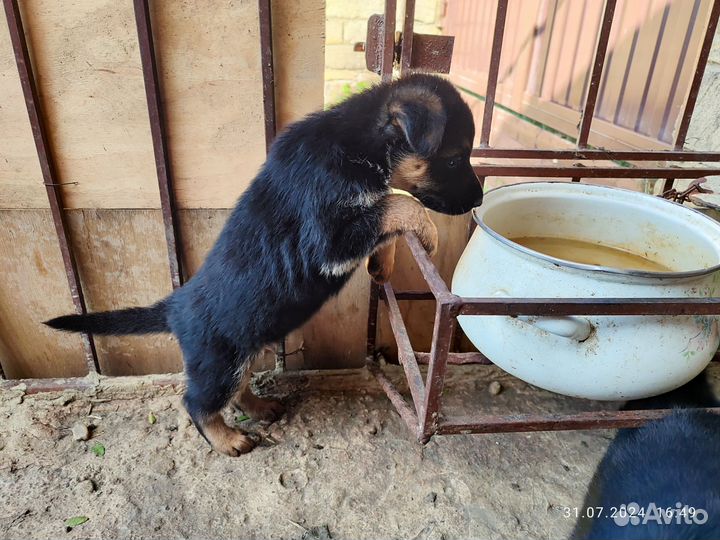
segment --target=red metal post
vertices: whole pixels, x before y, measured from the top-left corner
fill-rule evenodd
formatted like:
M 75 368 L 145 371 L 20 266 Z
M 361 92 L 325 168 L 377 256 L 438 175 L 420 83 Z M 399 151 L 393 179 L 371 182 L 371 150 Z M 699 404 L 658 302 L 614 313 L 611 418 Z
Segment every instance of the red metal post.
M 488 146 L 492 122 L 501 56 L 505 24 L 508 4 L 508 0 L 498 0 L 490 62 L 483 114 L 483 120 L 481 130 L 480 147 Z
M 596 103 L 610 35 L 616 3 L 616 0 L 606 0 L 601 26 L 596 47 L 588 89 L 583 108 L 577 144 L 578 148 L 586 148 L 594 115 Z
M 422 414 L 419 416 L 421 441 L 426 442 L 436 432 L 440 419 L 440 412 L 448 357 L 456 324 L 457 305 L 453 303 L 446 303 L 438 301 L 436 311 L 426 384 L 426 392 Z
M 260 25 L 260 38 L 263 92 L 264 119 L 266 148 L 268 152 L 276 134 L 275 92 L 273 52 L 271 0 L 258 0 L 259 17 Z
M 696 167 L 679 169 L 670 167 L 645 167 L 641 168 L 605 167 L 585 167 L 581 168 L 573 166 L 526 166 L 482 164 L 472 167 L 478 176 L 516 176 L 532 178 L 545 177 L 575 177 L 580 176 L 590 178 L 662 178 L 671 173 L 675 178 L 699 178 L 705 176 L 720 174 L 720 167 Z
M 48 199 L 73 303 L 77 313 L 82 314 L 87 312 L 77 266 L 72 250 L 64 210 L 61 187 L 58 181 L 49 141 L 43 119 L 41 104 L 38 93 L 17 0 L 3 0 L 3 2 L 20 79 Z M 82 333 L 82 338 L 88 372 L 99 372 L 99 366 L 93 336 Z
M 691 119 L 695 106 L 712 45 L 720 14 L 720 0 L 715 0 L 710 14 L 703 42 L 696 66 L 695 71 L 676 136 L 675 143 L 675 150 L 680 151 L 684 146 Z M 676 175 L 667 178 L 664 184 L 662 192 L 664 193 L 670 190 L 673 185 Z
M 404 75 L 410 72 L 412 60 L 414 37 L 414 26 L 415 0 L 406 0 L 404 23 L 402 37 L 400 71 L 401 75 Z
M 165 115 L 161 100 L 161 94 L 148 0 L 134 0 L 134 7 L 148 109 L 160 198 L 168 256 L 171 282 L 174 289 L 179 288 L 184 282 L 179 229 L 167 141 Z
M 392 81 L 394 59 L 395 57 L 395 32 L 396 22 L 397 0 L 385 0 L 383 49 L 382 53 L 381 76 L 382 82 L 386 83 Z
M 631 428 L 640 426 L 646 422 L 664 417 L 671 413 L 672 409 L 654 409 L 656 410 L 616 411 L 598 411 L 568 414 L 528 415 L 523 414 L 505 415 L 481 415 L 473 418 L 467 417 L 458 417 L 441 420 L 437 428 L 437 434 L 449 435 L 454 434 L 526 432 L 572 430 Z M 713 413 L 720 414 L 720 406 L 702 410 Z

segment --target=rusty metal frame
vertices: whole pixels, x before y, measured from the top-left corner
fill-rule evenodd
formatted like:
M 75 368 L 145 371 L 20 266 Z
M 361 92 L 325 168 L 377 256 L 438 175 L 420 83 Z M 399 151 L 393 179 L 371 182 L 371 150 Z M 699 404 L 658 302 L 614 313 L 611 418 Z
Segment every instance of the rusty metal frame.
M 72 250 L 64 209 L 61 186 L 58 180 L 42 112 L 41 101 L 38 93 L 17 0 L 2 0 L 9 29 L 17 66 L 45 186 L 73 303 L 78 314 L 87 313 L 78 269 Z M 182 258 L 177 211 L 174 197 L 166 131 L 148 0 L 133 0 L 155 159 L 168 253 L 168 260 L 173 288 L 181 286 L 183 281 Z M 268 152 L 276 134 L 276 123 L 272 42 L 271 0 L 258 0 L 261 65 L 262 69 L 265 139 Z M 7 379 L 4 371 L 0 365 L 0 390 L 20 385 L 29 393 L 70 389 L 85 390 L 95 387 L 96 381 L 83 377 L 25 379 Z M 81 333 L 89 375 L 100 372 L 94 341 L 91 335 Z M 157 385 L 174 385 L 180 382 L 182 374 L 172 374 L 153 381 Z M 278 349 L 278 364 L 284 363 L 284 340 Z M 396 0 L 387 0 L 394 12 Z M 391 29 L 394 40 L 394 23 Z
M 520 414 L 443 417 L 442 396 L 448 364 L 492 364 L 491 360 L 478 353 L 458 353 L 450 351 L 458 315 L 484 316 L 555 315 L 720 315 L 720 298 L 633 298 L 577 298 L 567 299 L 545 298 L 463 298 L 452 294 L 416 236 L 411 233 L 404 237 L 430 291 L 395 291 L 390 283 L 385 284 L 381 295 L 398 349 L 398 359 L 404 370 L 412 402 L 411 406 L 370 356 L 368 367 L 407 425 L 422 443 L 436 434 L 486 433 L 635 427 L 668 414 L 667 410 L 585 412 L 573 414 L 527 415 Z M 672 180 L 679 178 L 694 178 L 720 174 L 720 167 L 679 167 L 672 162 L 720 162 L 720 152 L 683 151 L 685 139 L 720 13 L 720 0 L 714 2 L 695 72 L 678 130 L 675 147 L 672 151 L 618 151 L 590 148 L 588 142 L 617 0 L 606 0 L 574 150 L 501 149 L 489 146 L 508 0 L 498 0 L 479 145 L 471 154 L 475 158 L 562 160 L 572 160 L 578 164 L 543 166 L 526 166 L 514 164 L 475 164 L 474 168 L 481 182 L 488 176 L 566 177 L 578 182 L 583 178 L 668 178 L 665 191 L 672 187 Z M 430 353 L 414 351 L 398 304 L 399 300 L 426 300 L 435 299 L 436 308 Z M 664 164 L 629 168 L 587 165 L 582 162 L 589 160 L 655 162 Z M 378 301 L 376 297 L 369 315 L 368 354 L 374 353 Z M 410 2 L 410 9 L 406 12 L 404 34 L 412 34 L 414 2 Z M 427 364 L 427 376 L 423 379 L 419 364 Z M 406 59 L 412 54 L 401 49 L 401 58 Z M 720 414 L 719 407 L 707 410 Z
M 179 233 L 180 229 L 175 200 L 167 140 L 165 113 L 162 105 L 160 88 L 149 7 L 149 0 L 134 0 L 134 8 L 146 94 L 157 176 L 168 257 L 171 282 L 174 289 L 179 288 L 184 280 L 182 257 L 182 245 Z
M 69 235 L 69 229 L 64 210 L 61 184 L 58 180 L 43 114 L 25 34 L 21 15 L 17 0 L 3 0 L 4 7 L 20 79 L 45 187 L 73 304 L 77 313 L 82 314 L 87 312 L 80 278 Z M 81 334 L 88 373 L 100 372 L 94 340 L 90 334 Z
M 386 307 L 391 328 L 398 347 L 398 359 L 405 372 L 412 403 L 410 406 L 400 392 L 384 374 L 379 364 L 369 360 L 368 367 L 392 402 L 400 415 L 419 441 L 426 442 L 435 434 L 454 434 L 540 431 L 636 427 L 647 421 L 661 417 L 669 412 L 665 410 L 639 411 L 607 411 L 544 415 L 532 414 L 485 415 L 445 417 L 442 410 L 442 397 L 447 366 L 467 364 L 493 364 L 480 353 L 454 353 L 449 351 L 458 315 L 487 316 L 550 315 L 687 315 L 691 314 L 720 315 L 720 298 L 674 299 L 641 298 L 627 299 L 574 298 L 570 299 L 535 298 L 504 299 L 459 297 L 450 291 L 416 236 L 409 232 L 404 238 L 430 291 L 395 291 L 389 282 L 383 288 L 382 299 Z M 414 352 L 397 300 L 423 300 L 436 299 L 436 312 L 430 353 Z M 427 376 L 423 379 L 419 364 L 428 364 Z M 706 409 L 720 415 L 720 407 Z

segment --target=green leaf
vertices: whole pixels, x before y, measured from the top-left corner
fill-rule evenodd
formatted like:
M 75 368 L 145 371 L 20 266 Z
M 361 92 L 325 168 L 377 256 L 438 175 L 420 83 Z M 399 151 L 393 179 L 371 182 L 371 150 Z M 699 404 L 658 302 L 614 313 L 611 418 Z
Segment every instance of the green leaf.
M 63 524 L 68 528 L 72 529 L 73 528 L 83 524 L 90 520 L 85 516 L 77 516 L 66 519 Z
M 157 420 L 157 419 L 153 413 L 151 411 L 148 415 L 148 422 L 151 424 L 155 424 Z
M 105 454 L 105 450 L 106 452 L 104 445 L 101 443 L 96 443 L 91 447 L 91 451 L 97 456 L 102 458 Z
M 240 415 L 235 418 L 236 423 L 239 423 L 249 419 L 251 418 L 247 415 Z

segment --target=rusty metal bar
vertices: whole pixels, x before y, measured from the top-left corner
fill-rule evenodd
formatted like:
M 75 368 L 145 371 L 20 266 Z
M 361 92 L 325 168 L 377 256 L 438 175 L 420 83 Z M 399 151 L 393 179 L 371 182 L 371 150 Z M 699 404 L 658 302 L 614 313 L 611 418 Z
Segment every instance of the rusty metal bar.
M 94 379 L 89 379 L 85 377 L 71 377 L 66 378 L 24 379 L 5 380 L 0 382 L 0 390 L 8 390 L 20 386 L 23 390 L 25 394 L 33 394 L 45 392 L 53 392 L 67 390 L 73 390 L 84 391 L 93 389 L 98 387 L 98 381 Z M 163 387 L 164 386 L 178 386 L 184 384 L 185 378 L 184 374 L 179 373 L 154 377 L 148 382 L 153 386 Z M 121 382 L 144 379 L 146 376 L 117 376 L 113 377 L 105 377 L 105 379 Z
M 438 425 L 448 357 L 456 324 L 457 306 L 450 304 L 438 302 L 436 309 L 426 388 L 423 412 L 419 417 L 420 421 L 420 433 L 423 440 L 427 440 L 436 430 Z
M 606 55 L 616 2 L 616 0 L 606 0 L 601 26 L 596 47 L 593 65 L 584 106 L 582 112 L 578 139 L 577 144 L 579 148 L 585 148 L 587 145 L 594 113 L 604 64 Z
M 418 421 L 416 415 L 408 405 L 403 397 L 392 382 L 388 379 L 376 362 L 369 360 L 366 364 L 368 370 L 376 379 L 390 400 L 401 417 L 412 433 L 418 435 Z
M 435 297 L 432 292 L 426 291 L 397 291 L 393 290 L 394 295 L 397 300 L 435 300 Z M 383 299 L 387 299 L 383 289 L 380 292 L 380 297 Z
M 474 418 L 466 417 L 458 417 L 448 418 L 440 421 L 435 433 L 446 435 L 456 434 L 524 432 L 599 429 L 631 428 L 638 427 L 649 421 L 662 418 L 671 413 L 673 409 L 656 409 L 654 410 L 620 411 L 598 411 L 569 414 L 559 414 L 537 415 L 526 414 L 506 415 L 482 415 Z M 720 414 L 720 407 L 701 409 L 711 413 Z
M 261 60 L 264 124 L 266 155 L 269 151 L 276 136 L 277 129 L 276 118 L 274 69 L 271 0 L 258 0 L 260 51 Z M 284 337 L 278 343 L 276 353 L 276 371 L 284 372 L 286 364 L 286 341 Z
M 414 26 L 415 0 L 406 0 L 404 23 L 402 37 L 401 51 L 400 74 L 404 75 L 410 71 L 411 67 L 413 47 L 414 37 Z
M 386 0 L 383 21 L 383 42 L 381 68 L 381 78 L 382 82 L 387 83 L 392 82 L 394 56 L 395 50 L 395 32 L 396 0 Z M 366 345 L 366 349 L 368 357 L 374 357 L 377 335 L 378 299 L 380 292 L 380 288 L 375 283 L 371 281 L 370 287 L 368 321 L 367 325 L 368 331 Z
M 706 31 L 693 78 L 690 89 L 676 137 L 675 145 L 675 149 L 679 150 L 683 148 L 698 95 L 702 81 L 710 51 L 712 47 L 713 40 L 720 15 L 720 0 L 715 0 L 710 14 Z
M 258 0 L 258 4 L 260 25 L 260 38 L 262 73 L 263 91 L 264 123 L 265 131 L 266 151 L 269 151 L 271 145 L 276 135 L 275 90 L 273 52 L 271 0 Z
M 668 167 L 646 168 L 596 167 L 554 166 L 519 166 L 511 165 L 480 164 L 472 166 L 477 176 L 494 176 L 547 177 L 576 177 L 580 176 L 591 178 L 660 178 L 670 175 L 676 178 L 698 178 L 706 176 L 720 175 L 720 168 L 676 168 Z
M 628 299 L 606 298 L 457 298 L 461 315 L 543 316 L 600 315 L 614 315 L 618 316 L 631 315 L 720 315 L 720 298 L 638 298 Z
M 715 0 L 713 4 L 698 60 L 690 88 L 676 136 L 674 149 L 677 151 L 681 150 L 684 146 L 691 119 L 706 67 L 720 15 L 720 0 Z M 679 177 L 674 175 L 667 178 L 664 184 L 663 192 L 667 192 L 673 187 L 674 179 Z
M 148 109 L 160 198 L 171 280 L 174 290 L 183 284 L 183 270 L 178 222 L 166 133 L 166 120 L 161 100 L 160 85 L 154 46 L 148 0 L 134 0 L 134 8 Z
M 490 64 L 488 75 L 487 86 L 483 114 L 483 120 L 481 129 L 480 146 L 488 146 L 490 136 L 498 79 L 506 17 L 508 4 L 508 0 L 498 0 L 495 24 L 492 44 Z
M 3 0 L 17 67 L 39 160 L 45 186 L 73 303 L 77 313 L 82 314 L 86 312 L 86 307 L 76 261 L 72 252 L 62 198 L 62 191 L 59 183 L 43 118 L 40 99 L 38 93 L 17 0 Z M 82 333 L 82 338 L 88 372 L 99 372 L 99 365 L 92 335 Z
M 453 296 L 450 292 L 446 284 L 438 272 L 437 268 L 432 262 L 429 256 L 414 233 L 409 232 L 405 234 L 405 240 L 415 259 L 424 278 L 428 284 L 432 293 L 438 301 L 446 299 Z
M 659 151 L 620 151 L 596 149 L 552 150 L 529 149 L 491 148 L 474 148 L 470 157 L 483 158 L 528 159 L 588 160 L 605 160 L 644 161 L 667 161 L 690 162 L 698 161 L 715 162 L 720 161 L 720 152 L 688 151 L 677 150 Z
M 481 353 L 477 352 L 467 352 L 465 353 L 449 352 L 447 363 L 450 365 L 468 365 L 472 364 L 489 365 L 494 365 L 491 361 Z M 415 352 L 418 364 L 424 365 L 429 364 L 430 358 L 430 353 L 422 352 Z
M 422 417 L 422 410 L 425 393 L 425 387 L 406 327 L 403 321 L 399 306 L 395 297 L 393 289 L 390 283 L 385 283 L 384 288 L 385 298 L 388 310 L 388 316 L 393 334 L 397 343 L 399 360 L 404 370 L 418 417 Z
M 381 79 L 383 83 L 388 83 L 392 81 L 393 70 L 393 66 L 395 55 L 395 33 L 397 5 L 397 0 L 385 0 L 385 4 L 383 30 L 383 45 L 381 69 Z
M 368 321 L 367 327 L 368 329 L 366 345 L 367 356 L 372 357 L 375 355 L 377 336 L 378 301 L 380 293 L 380 287 L 371 280 L 370 287 Z

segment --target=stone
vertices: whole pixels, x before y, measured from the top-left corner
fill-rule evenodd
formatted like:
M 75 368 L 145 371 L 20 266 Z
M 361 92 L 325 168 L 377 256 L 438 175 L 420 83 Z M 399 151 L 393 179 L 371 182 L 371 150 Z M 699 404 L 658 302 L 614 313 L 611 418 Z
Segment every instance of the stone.
M 493 381 L 488 385 L 488 390 L 491 395 L 497 395 L 501 393 L 503 389 L 502 385 L 497 381 Z
M 72 430 L 72 435 L 74 440 L 79 441 L 87 441 L 90 437 L 90 432 L 87 426 L 80 422 L 78 422 L 73 425 Z
M 95 485 L 92 480 L 87 479 L 77 483 L 74 487 L 73 490 L 76 494 L 81 495 L 88 495 L 93 493 L 96 489 Z

